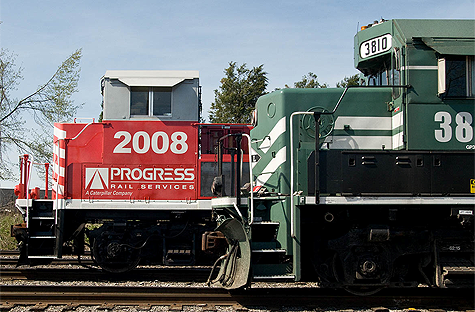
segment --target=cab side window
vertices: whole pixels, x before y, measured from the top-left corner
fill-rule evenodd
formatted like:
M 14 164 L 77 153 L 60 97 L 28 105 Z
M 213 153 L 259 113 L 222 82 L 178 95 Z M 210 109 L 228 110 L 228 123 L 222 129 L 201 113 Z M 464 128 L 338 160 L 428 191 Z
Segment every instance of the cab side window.
M 149 88 L 147 87 L 131 87 L 130 90 L 130 114 L 133 115 L 149 115 Z
M 172 87 L 130 87 L 130 116 L 165 116 L 170 117 L 172 114 Z
M 474 56 L 468 56 L 451 55 L 438 59 L 439 83 L 439 96 L 451 98 L 464 98 L 468 97 L 472 98 L 475 97 L 475 71 Z
M 162 87 L 154 87 L 152 92 L 153 102 L 153 116 L 171 116 L 172 88 Z

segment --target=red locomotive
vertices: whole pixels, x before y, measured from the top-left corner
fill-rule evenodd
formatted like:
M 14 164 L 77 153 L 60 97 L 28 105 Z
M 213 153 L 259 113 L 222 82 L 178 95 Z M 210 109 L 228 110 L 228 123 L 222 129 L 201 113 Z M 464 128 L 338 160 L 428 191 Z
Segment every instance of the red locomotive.
M 27 157 L 23 161 L 21 183 L 18 187 L 17 207 L 24 213 L 26 223 L 13 228 L 12 232 L 20 243 L 21 249 L 20 263 L 45 262 L 68 253 L 79 255 L 84 253 L 87 236 L 94 261 L 106 271 L 121 272 L 133 268 L 142 260 L 162 263 L 166 265 L 183 264 L 192 265 L 206 260 L 214 248 L 218 248 L 220 235 L 214 232 L 210 200 L 212 179 L 217 175 L 216 150 L 219 138 L 231 134 L 250 131 L 250 125 L 199 124 L 201 104 L 198 71 L 107 71 L 101 82 L 103 99 L 104 117 L 102 122 L 78 123 L 56 123 L 54 127 L 53 180 L 52 199 L 39 199 L 37 195 L 28 191 L 30 163 Z M 229 135 L 225 162 L 229 166 L 238 161 L 232 148 L 234 137 Z M 248 149 L 245 143 L 243 162 L 248 163 Z

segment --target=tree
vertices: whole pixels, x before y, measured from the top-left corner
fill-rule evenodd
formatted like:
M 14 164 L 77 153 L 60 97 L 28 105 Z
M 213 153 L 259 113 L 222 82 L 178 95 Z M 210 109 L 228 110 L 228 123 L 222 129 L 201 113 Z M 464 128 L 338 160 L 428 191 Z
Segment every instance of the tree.
M 81 56 L 81 49 L 77 50 L 68 57 L 45 84 L 41 85 L 32 93 L 19 100 L 11 98 L 11 92 L 16 90 L 22 78 L 22 68 L 15 65 L 15 54 L 10 54 L 8 50 L 1 48 L 0 53 L 0 158 L 1 162 L 0 169 L 0 180 L 12 178 L 11 165 L 6 154 L 14 148 L 18 152 L 32 154 L 36 162 L 48 162 L 51 158 L 52 130 L 54 122 L 70 120 L 80 106 L 75 105 L 71 97 L 77 90 L 80 70 L 79 63 Z M 36 126 L 25 120 L 33 117 Z
M 339 82 L 337 82 L 336 87 L 339 88 L 345 88 L 348 86 L 359 85 L 359 74 L 356 74 L 349 77 L 345 77 L 344 79 Z
M 317 75 L 311 72 L 310 72 L 306 75 L 302 76 L 302 80 L 294 83 L 294 87 L 297 88 L 327 88 L 328 84 L 325 83 L 321 84 L 318 81 Z M 287 84 L 285 87 L 289 87 Z
M 268 82 L 267 74 L 263 69 L 263 64 L 248 70 L 245 63 L 239 67 L 235 62 L 230 62 L 229 67 L 224 70 L 225 77 L 221 79 L 221 85 L 219 89 L 214 90 L 215 94 L 215 102 L 211 104 L 210 115 L 209 114 L 210 121 L 214 123 L 218 122 L 241 123 L 250 123 L 251 117 L 251 113 L 254 108 L 258 98 L 266 93 L 267 82 Z

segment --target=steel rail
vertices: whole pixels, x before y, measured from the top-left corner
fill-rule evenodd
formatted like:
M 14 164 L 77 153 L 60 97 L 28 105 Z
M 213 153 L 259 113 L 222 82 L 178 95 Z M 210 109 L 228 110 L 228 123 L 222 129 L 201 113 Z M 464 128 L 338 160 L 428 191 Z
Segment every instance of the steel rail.
M 113 303 L 115 305 L 186 305 L 190 304 L 233 305 L 239 305 L 226 290 L 218 288 L 176 288 L 138 287 L 116 286 L 16 286 L 8 286 L 2 286 L 2 295 L 0 301 L 3 305 L 15 303 L 16 304 L 36 304 L 39 302 L 52 305 L 67 304 L 100 305 Z
M 109 286 L 32 286 L 27 285 L 15 286 L 2 286 L 0 303 L 4 306 L 15 304 L 29 304 L 70 305 L 74 304 L 89 305 L 169 305 L 175 308 L 191 305 L 199 305 L 208 307 L 217 306 L 231 306 L 238 309 L 254 307 L 258 306 L 273 310 L 280 310 L 284 307 L 296 307 L 310 309 L 369 309 L 377 307 L 386 307 L 386 309 L 428 309 L 465 311 L 474 310 L 473 291 L 432 289 L 426 288 L 383 291 L 377 295 L 371 296 L 354 296 L 342 291 L 310 288 L 252 288 L 245 290 L 230 292 L 220 288 L 192 287 L 179 288 L 175 287 Z
M 53 259 L 49 265 L 93 265 L 94 263 L 90 258 L 88 259 L 81 259 L 80 261 L 76 258 L 72 259 L 66 258 L 61 258 L 57 259 Z M 0 257 L 0 265 L 17 265 L 18 262 L 18 258 L 8 258 Z
M 119 274 L 105 272 L 99 269 L 77 268 L 64 267 L 60 268 L 48 267 L 31 267 L 21 268 L 0 268 L 0 280 L 17 280 L 40 281 L 83 281 L 100 280 L 117 282 L 136 281 L 156 281 L 179 282 L 205 282 L 210 274 L 210 268 L 198 268 L 140 267 L 130 271 Z

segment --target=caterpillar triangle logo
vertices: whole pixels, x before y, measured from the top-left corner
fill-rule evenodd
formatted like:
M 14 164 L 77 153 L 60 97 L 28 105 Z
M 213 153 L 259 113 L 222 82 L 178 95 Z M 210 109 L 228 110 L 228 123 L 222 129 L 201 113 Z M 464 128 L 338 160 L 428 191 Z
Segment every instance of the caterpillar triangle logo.
M 85 175 L 85 189 L 97 189 L 101 190 L 110 188 L 109 187 L 109 169 L 107 168 L 86 168 Z

